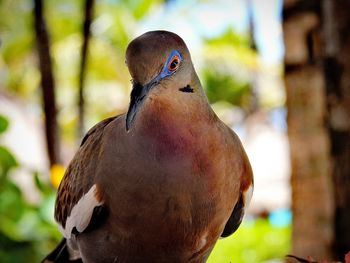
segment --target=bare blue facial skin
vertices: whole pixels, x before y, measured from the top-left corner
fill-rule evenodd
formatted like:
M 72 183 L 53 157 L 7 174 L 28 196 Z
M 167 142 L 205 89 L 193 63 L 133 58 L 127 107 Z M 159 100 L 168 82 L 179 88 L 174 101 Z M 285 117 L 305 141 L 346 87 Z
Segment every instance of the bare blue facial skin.
M 181 55 L 177 50 L 173 50 L 171 53 L 161 72 L 155 79 L 159 80 L 158 81 L 166 77 L 170 76 L 176 72 L 176 70 L 174 71 L 169 70 L 169 64 L 172 62 L 173 58 L 177 56 L 178 57 L 180 61 L 179 62 L 180 64 L 183 60 L 183 59 Z

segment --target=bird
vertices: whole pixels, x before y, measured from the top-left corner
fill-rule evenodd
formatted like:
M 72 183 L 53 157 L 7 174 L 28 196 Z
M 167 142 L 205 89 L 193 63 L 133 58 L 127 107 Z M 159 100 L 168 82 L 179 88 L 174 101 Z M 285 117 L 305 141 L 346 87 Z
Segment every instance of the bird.
M 55 207 L 55 219 L 63 236 L 62 242 L 41 262 L 87 262 L 188 262 L 195 263 L 206 262 L 211 251 L 219 238 L 230 236 L 239 226 L 253 193 L 253 173 L 248 157 L 237 135 L 219 119 L 211 107 L 194 68 L 189 50 L 181 37 L 169 31 L 158 30 L 144 33 L 131 41 L 126 49 L 126 63 L 132 79 L 132 87 L 129 106 L 126 113 L 102 121 L 90 129 L 83 139 L 80 146 L 68 167 L 58 189 Z

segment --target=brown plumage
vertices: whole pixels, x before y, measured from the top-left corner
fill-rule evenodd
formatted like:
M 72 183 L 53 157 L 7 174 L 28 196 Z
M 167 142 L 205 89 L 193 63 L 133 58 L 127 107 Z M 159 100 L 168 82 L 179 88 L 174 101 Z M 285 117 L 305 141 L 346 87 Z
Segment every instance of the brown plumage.
M 151 31 L 137 38 L 129 44 L 126 54 L 126 62 L 133 80 L 133 89 L 128 113 L 105 120 L 93 127 L 85 137 L 79 150 L 69 166 L 58 191 L 55 213 L 55 217 L 67 241 L 67 247 L 71 260 L 81 257 L 83 262 L 205 262 L 217 239 L 221 236 L 228 236 L 236 230 L 242 219 L 245 207 L 251 196 L 253 178 L 249 161 L 237 136 L 225 124 L 221 122 L 210 107 L 192 64 L 190 54 L 183 40 L 174 33 L 163 31 Z M 70 262 L 59 261 L 59 256 L 52 255 L 47 260 L 54 262 Z

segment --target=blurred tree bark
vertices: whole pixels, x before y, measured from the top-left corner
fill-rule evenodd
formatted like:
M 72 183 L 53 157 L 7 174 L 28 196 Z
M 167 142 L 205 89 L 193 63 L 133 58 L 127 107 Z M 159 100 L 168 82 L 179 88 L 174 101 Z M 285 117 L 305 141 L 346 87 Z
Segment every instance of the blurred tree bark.
M 84 92 L 85 80 L 86 70 L 87 56 L 90 37 L 90 28 L 92 20 L 94 5 L 95 0 L 86 0 L 85 5 L 85 14 L 83 26 L 83 43 L 81 53 L 80 73 L 79 76 L 79 86 L 78 105 L 79 111 L 78 119 L 79 117 L 78 124 L 78 128 L 79 136 L 83 138 L 85 131 L 84 123 L 85 121 L 84 113 L 85 115 L 85 105 Z
M 39 59 L 39 64 L 41 76 L 41 84 L 45 118 L 45 127 L 47 148 L 50 164 L 51 165 L 60 163 L 60 150 L 57 120 L 57 113 L 55 93 L 55 88 L 52 70 L 52 63 L 50 53 L 50 48 L 49 39 L 43 14 L 43 5 L 41 0 L 34 0 L 34 25 L 36 36 L 37 47 Z
M 285 79 L 287 98 L 288 120 L 288 132 L 290 144 L 292 171 L 291 182 L 292 186 L 293 216 L 293 254 L 304 257 L 309 256 L 320 259 L 330 259 L 334 257 L 339 260 L 343 259 L 345 254 L 350 247 L 350 137 L 350 56 L 350 37 L 347 31 L 350 26 L 350 18 L 348 14 L 350 7 L 350 2 L 345 0 L 284 0 L 283 23 L 285 50 Z
M 328 126 L 331 145 L 332 175 L 334 183 L 335 213 L 335 230 L 334 253 L 338 260 L 343 258 L 344 254 L 350 250 L 350 33 L 349 35 L 350 21 L 349 11 L 350 9 L 350 1 L 346 0 L 323 0 L 323 17 L 324 53 L 324 68 L 326 85 L 328 117 Z

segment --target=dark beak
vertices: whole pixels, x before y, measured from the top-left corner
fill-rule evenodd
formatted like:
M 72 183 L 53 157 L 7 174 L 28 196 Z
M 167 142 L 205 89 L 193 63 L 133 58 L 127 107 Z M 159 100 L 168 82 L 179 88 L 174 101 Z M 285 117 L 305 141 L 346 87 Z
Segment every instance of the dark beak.
M 153 87 L 158 84 L 158 80 L 152 80 L 152 81 L 145 85 L 144 86 L 139 83 L 135 82 L 132 89 L 130 97 L 130 103 L 128 111 L 126 117 L 126 130 L 128 131 L 130 128 L 135 118 L 137 112 L 144 100 L 147 95 L 152 88 Z

